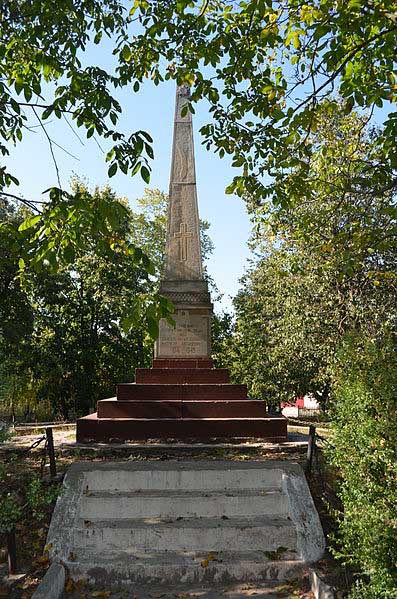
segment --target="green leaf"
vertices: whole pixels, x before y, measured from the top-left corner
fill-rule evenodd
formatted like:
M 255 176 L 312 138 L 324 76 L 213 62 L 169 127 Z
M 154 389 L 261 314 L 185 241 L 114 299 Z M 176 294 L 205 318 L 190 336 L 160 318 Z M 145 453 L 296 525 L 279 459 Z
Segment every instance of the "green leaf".
M 41 215 L 35 215 L 37 216 L 32 216 L 28 218 L 19 225 L 18 230 L 19 231 L 23 231 L 33 227 L 40 221 L 41 217 Z
M 127 62 L 128 61 L 130 60 L 131 56 L 131 51 L 129 46 L 125 44 L 121 51 L 120 55 L 123 60 Z
M 140 173 L 141 173 L 141 176 L 145 183 L 149 184 L 150 180 L 150 173 L 147 167 L 146 166 L 142 166 Z
M 28 102 L 31 100 L 32 96 L 32 92 L 31 88 L 27 85 L 25 85 L 24 88 L 24 95 L 27 102 Z
M 108 175 L 109 177 L 113 177 L 116 174 L 118 166 L 116 162 L 113 162 L 110 166 L 108 170 Z
M 147 318 L 147 322 L 148 330 L 150 337 L 154 340 L 158 339 L 159 331 L 159 325 L 158 321 L 154 318 L 148 314 Z
M 75 250 L 73 246 L 69 244 L 69 245 L 66 246 L 63 251 L 66 262 L 70 264 L 74 262 L 75 258 Z

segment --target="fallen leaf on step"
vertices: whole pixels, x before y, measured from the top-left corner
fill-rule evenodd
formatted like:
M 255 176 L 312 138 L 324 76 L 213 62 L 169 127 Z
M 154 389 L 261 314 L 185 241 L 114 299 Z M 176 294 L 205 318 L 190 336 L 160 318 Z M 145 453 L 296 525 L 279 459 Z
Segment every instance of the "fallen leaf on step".
M 43 551 L 43 553 L 48 552 L 52 547 L 53 546 L 52 543 L 49 543 L 45 545 Z
M 35 559 L 35 562 L 43 566 L 48 566 L 50 563 L 50 561 L 47 553 L 44 555 L 40 556 Z
M 274 551 L 265 551 L 263 552 L 266 557 L 270 560 L 275 560 L 275 561 L 279 560 L 282 556 L 288 549 L 284 547 L 280 546 Z
M 177 595 L 178 599 L 188 599 L 190 596 L 190 594 L 188 593 L 181 593 Z
M 76 557 L 77 557 L 75 553 L 71 551 L 70 552 L 68 556 L 68 560 L 71 561 L 76 561 Z
M 75 586 L 75 585 L 73 580 L 69 578 L 66 582 L 65 585 L 64 589 L 67 593 L 71 593 L 74 590 Z
M 209 560 L 208 559 L 204 559 L 203 561 L 202 559 L 201 566 L 203 568 L 204 568 L 208 567 L 209 563 Z
M 254 588 L 254 584 L 252 583 L 247 583 L 241 588 L 244 590 L 248 590 L 252 588 Z
M 95 591 L 92 593 L 92 597 L 94 597 L 98 599 L 106 599 L 110 597 L 111 593 L 111 591 Z
M 84 520 L 84 526 L 88 528 L 89 527 L 92 525 L 91 521 L 87 520 Z

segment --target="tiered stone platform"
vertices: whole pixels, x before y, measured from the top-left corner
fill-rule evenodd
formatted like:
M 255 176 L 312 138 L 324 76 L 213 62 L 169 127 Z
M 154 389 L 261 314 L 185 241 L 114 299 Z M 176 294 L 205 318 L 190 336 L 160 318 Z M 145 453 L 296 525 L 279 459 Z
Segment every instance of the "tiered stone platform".
M 264 401 L 247 399 L 247 386 L 230 384 L 230 377 L 228 369 L 214 369 L 212 359 L 175 359 L 171 360 L 155 359 L 151 369 L 136 369 L 136 382 L 118 384 L 116 397 L 98 401 L 97 412 L 77 420 L 77 442 L 147 439 L 152 438 L 171 438 L 252 437 L 271 440 L 275 442 L 287 440 L 287 423 L 285 417 L 266 414 Z

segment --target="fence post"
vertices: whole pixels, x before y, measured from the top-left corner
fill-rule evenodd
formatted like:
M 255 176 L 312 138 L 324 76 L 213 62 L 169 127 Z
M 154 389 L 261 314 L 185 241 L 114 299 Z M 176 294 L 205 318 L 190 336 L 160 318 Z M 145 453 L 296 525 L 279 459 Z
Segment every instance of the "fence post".
M 51 479 L 55 478 L 56 476 L 56 465 L 54 447 L 53 434 L 52 427 L 47 427 L 46 430 L 47 443 L 48 451 L 50 466 L 50 473 Z
M 16 541 L 16 536 L 15 529 L 14 529 L 6 533 L 7 545 L 8 569 L 9 575 L 12 575 L 16 574 L 17 568 Z
M 312 464 L 313 460 L 313 456 L 315 449 L 315 433 L 316 429 L 314 425 L 310 425 L 309 429 L 309 433 L 308 446 L 307 453 L 306 466 L 305 470 L 308 475 L 311 473 Z

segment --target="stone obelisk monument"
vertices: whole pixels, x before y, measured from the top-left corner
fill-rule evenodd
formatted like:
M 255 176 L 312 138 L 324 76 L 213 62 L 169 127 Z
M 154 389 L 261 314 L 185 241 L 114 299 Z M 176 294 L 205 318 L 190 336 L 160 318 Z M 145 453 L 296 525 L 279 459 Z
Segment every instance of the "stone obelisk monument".
M 288 423 L 284 417 L 265 414 L 265 403 L 261 400 L 252 400 L 247 397 L 246 384 L 231 384 L 229 370 L 215 367 L 211 358 L 210 325 L 212 306 L 202 268 L 196 186 L 194 152 L 191 113 L 181 112 L 189 100 L 189 89 L 181 85 L 177 89 L 170 185 L 165 268 L 159 291 L 173 302 L 176 327 L 170 326 L 164 319 L 160 323 L 160 332 L 155 348 L 155 356 L 151 368 L 136 368 L 134 382 L 124 382 L 117 384 L 116 397 L 97 401 L 97 412 L 77 419 L 76 437 L 78 442 L 144 439 L 179 438 L 257 437 L 280 441 L 286 440 Z
M 192 120 L 191 112 L 185 108 L 189 100 L 189 88 L 185 86 L 177 86 L 169 196 L 165 265 L 163 277 L 160 287 L 160 293 L 171 300 L 176 308 L 173 317 L 176 324 L 175 329 L 164 320 L 160 321 L 160 333 L 155 348 L 155 358 L 160 359 L 204 359 L 209 357 L 211 349 L 210 338 L 210 321 L 212 309 L 207 282 L 203 277 L 197 197 Z

